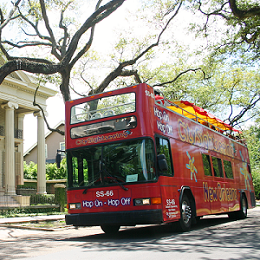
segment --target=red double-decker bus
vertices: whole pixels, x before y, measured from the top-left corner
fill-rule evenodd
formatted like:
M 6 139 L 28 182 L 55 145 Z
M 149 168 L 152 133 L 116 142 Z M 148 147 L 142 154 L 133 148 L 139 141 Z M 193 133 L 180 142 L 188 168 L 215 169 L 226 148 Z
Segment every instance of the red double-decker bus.
M 247 209 L 255 206 L 255 199 L 247 147 L 242 141 L 234 136 L 240 134 L 235 129 L 195 105 L 185 101 L 171 102 L 163 97 L 155 94 L 154 89 L 146 84 L 137 85 L 66 102 L 66 144 L 68 179 L 67 193 L 68 213 L 66 217 L 66 223 L 76 226 L 99 226 L 107 233 L 117 232 L 121 226 L 131 226 L 141 224 L 153 224 L 177 222 L 182 231 L 189 230 L 193 221 L 205 215 L 226 213 L 233 218 L 239 219 L 247 217 Z

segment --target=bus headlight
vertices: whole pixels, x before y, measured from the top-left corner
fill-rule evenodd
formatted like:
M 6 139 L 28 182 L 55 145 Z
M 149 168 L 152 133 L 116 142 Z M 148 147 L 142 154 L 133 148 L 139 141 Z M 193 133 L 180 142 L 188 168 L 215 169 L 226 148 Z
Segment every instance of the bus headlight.
M 162 203 L 161 198 L 159 197 L 155 198 L 142 198 L 134 199 L 134 204 L 135 206 L 150 205 L 158 205 Z
M 81 203 L 70 203 L 69 205 L 69 209 L 73 209 L 71 210 L 76 209 L 81 209 Z
M 150 205 L 150 198 L 140 198 L 138 199 L 134 199 L 134 205 L 137 206 L 146 205 Z

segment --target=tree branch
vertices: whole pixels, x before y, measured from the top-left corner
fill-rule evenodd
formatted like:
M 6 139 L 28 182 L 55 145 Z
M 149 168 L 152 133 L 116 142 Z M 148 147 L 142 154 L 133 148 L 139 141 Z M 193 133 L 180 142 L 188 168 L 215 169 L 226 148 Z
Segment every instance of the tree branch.
M 256 106 L 256 104 L 260 101 L 260 97 L 259 97 L 253 102 L 252 98 L 251 101 L 250 100 L 249 105 L 242 109 L 239 114 L 234 117 L 230 122 L 231 125 L 233 125 L 233 124 L 241 119 L 247 111 L 251 109 Z
M 67 50 L 66 56 L 64 57 L 62 62 L 66 64 L 68 64 L 69 63 L 77 48 L 79 40 L 84 33 L 90 28 L 104 19 L 112 13 L 123 4 L 126 0 L 113 0 L 102 6 L 91 15 L 84 23 L 81 27 L 74 35 Z
M 117 68 L 112 71 L 103 81 L 95 91 L 95 93 L 99 93 L 103 92 L 106 87 L 116 78 L 122 74 L 124 68 L 128 66 L 130 66 L 134 64 L 141 58 L 146 54 L 153 48 L 158 46 L 160 42 L 160 40 L 163 34 L 166 30 L 170 23 L 178 13 L 181 7 L 182 3 L 182 1 L 181 1 L 178 6 L 177 9 L 174 14 L 170 17 L 165 25 L 162 29 L 157 38 L 156 42 L 152 44 L 149 46 L 132 60 L 125 61 L 119 64 Z M 136 79 L 139 80 L 140 80 L 140 78 Z
M 61 71 L 63 67 L 62 66 L 62 65 L 53 64 L 46 60 L 39 59 L 19 58 L 12 58 L 10 59 L 14 59 L 9 61 L 2 66 L 0 68 L 0 84 L 2 83 L 6 76 L 15 71 L 22 70 L 32 73 L 40 73 L 48 75 L 50 74 L 54 74 Z
M 125 70 L 121 72 L 119 76 L 124 77 L 134 76 L 136 83 L 140 84 L 141 82 L 142 84 L 142 81 L 139 75 L 137 70 Z
M 36 89 L 34 94 L 34 98 L 33 105 L 38 107 L 41 110 L 43 117 L 48 129 L 53 132 L 56 132 L 62 135 L 65 135 L 65 132 L 58 129 L 51 128 L 48 123 L 47 119 L 45 115 L 45 113 L 42 107 L 37 103 L 36 102 L 36 95 L 38 90 L 40 86 L 40 81 Z
M 232 11 L 233 15 L 241 20 L 243 20 L 247 18 L 256 16 L 260 16 L 260 6 L 256 5 L 253 7 L 246 10 L 239 9 L 237 5 L 236 0 L 229 0 L 229 4 L 230 8 Z
M 158 87 L 173 83 L 178 80 L 181 76 L 191 71 L 195 72 L 196 74 L 196 71 L 201 70 L 203 72 L 204 78 L 205 80 L 206 78 L 205 73 L 201 68 L 198 68 L 194 69 L 188 69 L 178 74 L 173 80 L 161 83 L 155 84 L 152 86 L 155 87 L 157 86 Z
M 16 43 L 16 44 L 9 41 L 2 41 L 3 44 L 7 44 L 13 47 L 18 48 L 30 47 L 35 46 L 52 46 L 52 44 L 47 42 L 40 42 L 36 41 L 28 42 L 24 43 L 23 41 L 19 42 Z M 25 44 L 22 44 L 23 43 Z
M 75 63 L 89 50 L 93 42 L 94 37 L 95 27 L 96 23 L 91 29 L 91 31 L 89 39 L 87 43 L 86 44 L 76 56 L 69 65 L 74 66 Z M 101 5 L 102 0 L 99 0 L 96 6 L 95 11 L 97 11 L 100 7 L 100 3 Z
M 47 41 L 51 42 L 51 38 L 49 36 L 45 36 L 40 33 L 38 29 L 38 22 L 35 23 L 37 24 L 35 24 L 28 19 L 27 17 L 22 14 L 19 8 L 18 7 L 19 13 L 21 18 L 29 24 L 34 30 L 36 34 L 40 39 L 45 40 L 49 40 Z
M 45 25 L 46 28 L 50 36 L 50 37 L 52 44 L 52 55 L 53 53 L 55 57 L 59 57 L 59 59 L 61 59 L 60 55 L 57 52 L 57 44 L 52 30 L 50 26 L 49 21 L 46 10 L 45 5 L 45 4 L 44 0 L 40 0 L 40 2 L 42 13 L 43 18 Z
M 220 16 L 226 19 L 226 20 L 230 20 L 231 18 L 224 13 L 226 13 L 225 8 L 225 7 L 228 3 L 228 1 L 223 3 L 220 7 L 220 8 L 212 12 L 208 13 L 204 12 L 201 7 L 202 7 L 202 4 L 200 0 L 198 1 L 197 1 L 199 5 L 198 10 L 203 14 L 207 16 L 207 23 L 209 18 L 209 17 L 213 15 L 218 16 Z M 227 14 L 229 14 L 228 12 Z
M 19 5 L 21 1 L 22 0 L 17 0 L 13 5 L 13 7 L 11 11 L 10 10 L 8 17 L 7 15 L 7 20 L 6 18 L 4 22 L 3 19 L 2 9 L 1 12 L 1 21 L 0 30 L 2 30 L 8 23 L 12 18 L 12 17 Z

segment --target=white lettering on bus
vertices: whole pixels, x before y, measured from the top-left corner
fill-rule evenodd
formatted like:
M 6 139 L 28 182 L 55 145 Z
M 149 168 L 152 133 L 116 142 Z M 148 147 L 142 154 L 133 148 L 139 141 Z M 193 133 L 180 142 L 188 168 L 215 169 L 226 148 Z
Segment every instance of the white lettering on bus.
M 130 206 L 131 204 L 131 198 L 129 197 L 123 197 L 120 199 L 114 199 L 102 200 L 96 199 L 93 201 L 86 201 L 88 200 L 82 201 L 82 206 L 86 208 L 90 208 L 95 207 L 97 208 L 102 207 L 105 205 L 112 207 L 118 207 L 119 205 L 124 206 Z
M 116 206 L 117 207 L 120 203 L 121 202 L 117 199 L 108 199 L 107 204 L 109 206 Z
M 123 198 L 125 197 L 121 198 L 121 205 L 123 206 L 130 205 L 131 199 L 129 198 Z
M 170 121 L 169 118 L 168 113 L 167 115 L 166 111 L 163 111 L 163 112 L 156 107 L 154 107 L 154 115 L 162 121 L 168 122 Z
M 102 207 L 103 206 L 103 202 L 98 200 L 97 198 L 95 201 L 95 207 Z
M 92 208 L 94 206 L 94 202 L 93 201 L 89 201 L 85 200 L 86 201 L 82 201 L 82 205 L 83 207 Z

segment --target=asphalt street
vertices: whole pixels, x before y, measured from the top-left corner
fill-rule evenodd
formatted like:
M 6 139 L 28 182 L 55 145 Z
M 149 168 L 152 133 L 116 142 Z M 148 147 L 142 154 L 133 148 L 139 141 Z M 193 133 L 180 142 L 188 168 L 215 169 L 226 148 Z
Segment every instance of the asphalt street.
M 52 231 L 34 230 L 0 226 L 0 259 L 5 260 L 10 259 L 47 260 L 58 259 L 68 260 L 75 259 L 89 259 L 93 260 L 100 259 L 138 259 L 157 260 L 161 258 L 166 259 L 173 259 L 188 260 L 192 259 L 210 260 L 225 259 L 232 260 L 236 259 L 241 260 L 248 259 L 253 260 L 260 259 L 260 207 L 248 211 L 248 218 L 237 221 L 231 221 L 226 215 L 218 216 L 209 216 L 202 219 L 198 225 L 194 226 L 190 232 L 183 233 L 177 232 L 171 225 L 151 226 L 123 227 L 117 235 L 111 236 L 104 234 L 99 227 L 82 228 L 76 229 L 72 227 L 68 227 Z

